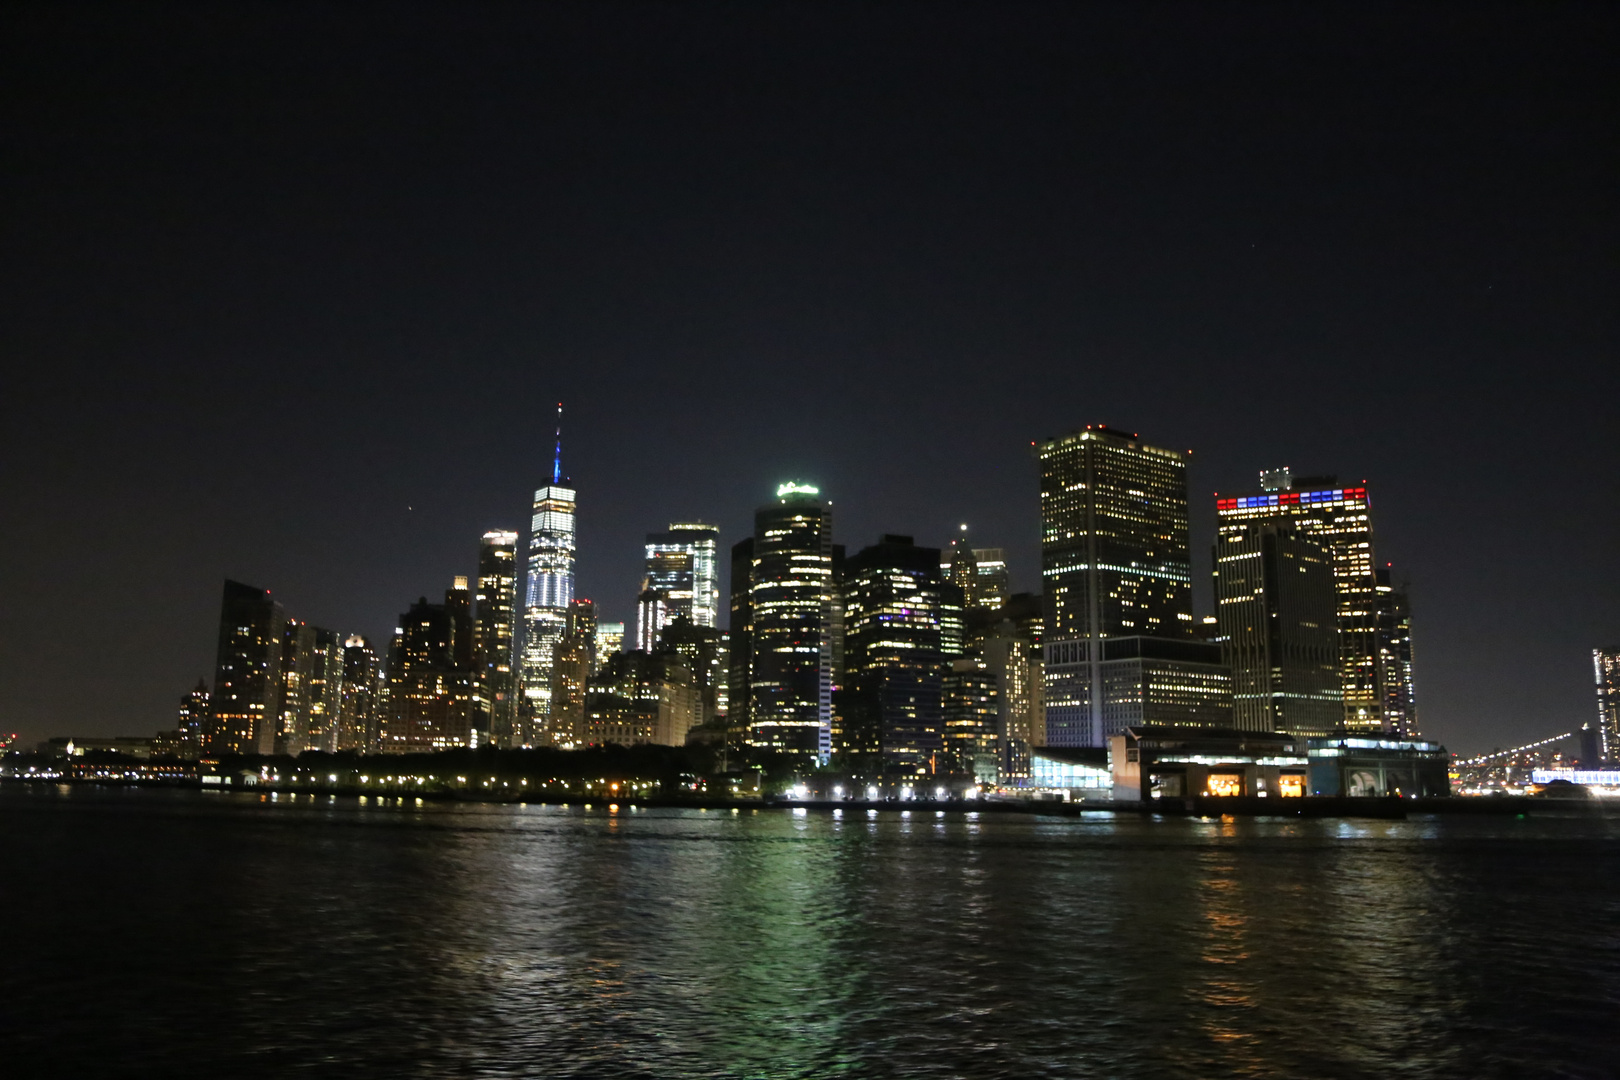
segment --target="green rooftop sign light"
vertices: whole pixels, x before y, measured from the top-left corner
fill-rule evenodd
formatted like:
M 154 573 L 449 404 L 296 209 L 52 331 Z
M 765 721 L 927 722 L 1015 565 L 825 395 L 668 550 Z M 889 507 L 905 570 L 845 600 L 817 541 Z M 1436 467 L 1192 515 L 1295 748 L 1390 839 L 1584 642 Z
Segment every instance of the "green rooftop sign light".
M 778 498 L 784 498 L 793 495 L 819 496 L 819 488 L 811 485 L 795 482 L 788 482 L 779 485 L 776 493 Z

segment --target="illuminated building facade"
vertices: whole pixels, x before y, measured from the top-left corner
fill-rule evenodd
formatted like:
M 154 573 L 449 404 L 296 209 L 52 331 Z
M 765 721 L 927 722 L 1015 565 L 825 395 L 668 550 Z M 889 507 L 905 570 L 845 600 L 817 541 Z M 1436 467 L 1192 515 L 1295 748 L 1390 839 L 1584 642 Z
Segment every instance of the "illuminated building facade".
M 281 674 L 278 705 L 277 753 L 295 756 L 307 750 L 335 751 L 343 661 L 339 634 L 290 618 L 283 632 Z
M 963 656 L 967 650 L 967 615 L 970 608 L 965 592 L 952 580 L 940 583 L 938 613 L 940 633 L 940 652 L 948 660 Z
M 471 604 L 465 578 L 457 578 L 457 586 L 446 591 L 444 604 L 429 604 L 424 597 L 402 615 L 391 645 L 386 672 L 387 699 L 380 742 L 382 752 L 403 753 L 448 749 L 472 744 L 474 667 L 472 661 Z
M 193 760 L 203 751 L 208 730 L 210 713 L 210 694 L 205 680 L 199 679 L 197 686 L 180 701 L 176 726 L 176 756 Z
M 977 649 L 984 666 L 996 680 L 998 775 L 1003 780 L 1030 776 L 1032 749 L 1045 744 L 1045 724 L 1043 666 L 1038 631 L 1033 635 L 1011 619 L 1002 619 L 983 637 Z
M 595 663 L 598 668 L 611 656 L 623 651 L 625 626 L 622 622 L 598 622 L 595 634 Z
M 683 617 L 677 617 L 663 628 L 655 653 L 678 655 L 691 672 L 696 695 L 694 702 L 694 726 L 705 724 L 719 716 L 727 678 L 725 633 L 713 627 L 694 625 Z
M 974 586 L 971 601 L 972 607 L 996 610 L 1005 604 L 1010 594 L 1010 580 L 1004 549 L 996 548 L 973 549 L 975 564 Z
M 1598 703 L 1598 747 L 1602 760 L 1607 763 L 1620 763 L 1620 648 L 1593 649 L 1593 661 Z
M 940 566 L 941 579 L 952 583 L 962 590 L 965 598 L 972 596 L 977 573 L 975 554 L 964 535 L 953 540 L 948 547 L 942 550 Z
M 211 754 L 273 754 L 279 721 L 282 640 L 287 621 L 283 607 L 271 599 L 269 591 L 228 580 L 224 584 L 207 750 Z
M 596 668 L 595 657 L 597 624 L 594 604 L 588 600 L 575 598 L 570 607 L 567 632 L 559 642 L 554 653 L 551 709 L 543 743 L 569 749 L 584 745 L 585 719 L 584 710 L 590 679 Z
M 834 652 L 833 628 L 834 590 L 831 506 L 820 501 L 817 488 L 790 482 L 777 488 L 777 500 L 756 511 L 752 556 L 748 574 L 751 662 L 749 674 L 749 743 L 758 751 L 787 753 L 825 761 L 831 753 L 831 700 Z
M 281 667 L 277 706 L 277 731 L 275 747 L 277 753 L 295 755 L 308 748 L 309 701 L 305 686 L 313 664 L 314 628 L 296 619 L 289 619 L 283 629 Z
M 697 691 L 692 674 L 678 654 L 666 653 L 651 655 L 638 650 L 614 655 L 591 681 L 583 712 L 584 722 L 578 746 L 650 743 L 680 747 L 697 719 Z
M 658 589 L 644 588 L 637 597 L 637 629 L 636 650 L 650 653 L 656 650 L 660 633 L 666 621 L 668 609 L 664 596 Z
M 1112 737 L 1109 756 L 1115 801 L 1235 797 L 1302 798 L 1308 794 L 1311 762 L 1307 754 L 1307 738 L 1289 733 L 1146 725 L 1129 728 Z
M 338 727 L 340 720 L 343 655 L 342 638 L 338 633 L 315 626 L 310 655 L 311 661 L 304 689 L 307 703 L 307 749 L 329 752 L 336 751 Z
M 515 531 L 495 530 L 484 533 L 480 546 L 475 598 L 474 659 L 477 671 L 474 724 L 479 744 L 490 743 L 504 748 L 520 745 L 517 718 L 517 678 L 514 666 L 517 567 L 516 558 L 518 535 Z
M 1350 731 L 1415 731 L 1416 719 L 1411 697 L 1410 638 L 1409 619 L 1405 620 L 1406 657 L 1404 665 L 1380 665 L 1381 608 L 1397 601 L 1392 591 L 1380 594 L 1374 554 L 1369 493 L 1365 486 L 1340 486 L 1332 477 L 1295 478 L 1287 468 L 1262 472 L 1260 493 L 1216 498 L 1220 537 L 1238 533 L 1257 520 L 1282 519 L 1293 521 L 1303 535 L 1328 549 L 1333 562 L 1339 635 L 1339 661 L 1344 727 Z M 1404 685 L 1405 706 L 1391 713 L 1384 680 L 1391 678 Z
M 1000 686 L 996 675 L 982 659 L 960 658 L 953 661 L 942 682 L 942 744 L 945 757 L 956 770 L 971 774 L 977 783 L 991 785 L 999 782 L 1001 756 L 999 730 L 1001 723 Z
M 667 532 L 647 534 L 645 546 L 646 587 L 658 591 L 664 599 L 666 622 L 683 614 L 693 626 L 717 627 L 719 602 L 717 565 L 718 561 L 718 528 L 707 523 L 670 523 Z M 663 628 L 661 624 L 653 629 L 652 641 Z
M 1390 567 L 1375 568 L 1377 599 L 1378 684 L 1385 733 L 1399 738 L 1414 738 L 1418 733 L 1414 684 L 1410 604 L 1405 589 L 1392 585 Z
M 1272 519 L 1222 531 L 1215 545 L 1215 593 L 1220 644 L 1232 677 L 1232 727 L 1248 731 L 1282 731 L 1303 735 L 1325 735 L 1342 724 L 1336 598 L 1331 557 L 1325 547 L 1302 535 L 1292 521 Z
M 946 668 L 942 642 L 942 589 L 949 588 L 959 597 L 961 591 L 940 581 L 938 549 L 917 547 L 909 536 L 887 535 L 879 542 L 843 560 L 841 589 L 844 624 L 844 676 L 840 698 L 841 728 L 864 733 L 859 741 L 869 746 L 872 740 L 871 724 L 875 721 L 877 749 L 883 766 L 910 772 L 930 772 L 937 768 L 943 744 L 942 681 Z M 858 740 L 847 737 L 846 755 Z M 865 717 L 860 725 L 851 722 L 856 715 Z
M 1453 760 L 1443 745 L 1429 741 L 1381 736 L 1356 736 L 1339 733 L 1330 736 L 1308 738 L 1311 795 L 1353 798 L 1414 797 L 1446 797 L 1451 794 L 1450 775 Z
M 530 533 L 520 678 L 529 713 L 542 725 L 549 711 L 554 649 L 566 632 L 568 608 L 575 594 L 575 529 L 576 491 L 561 470 L 559 424 L 551 482 L 535 491 Z M 527 743 L 534 733 L 525 731 L 515 742 Z
M 344 640 L 337 740 L 337 750 L 370 752 L 377 749 L 380 739 L 380 660 L 368 639 L 361 635 L 351 635 Z
M 1146 444 L 1137 436 L 1098 425 L 1039 444 L 1045 626 L 1043 637 L 1047 745 L 1098 748 L 1129 725 L 1148 723 L 1226 724 L 1230 715 L 1230 683 L 1216 646 L 1192 640 L 1193 623 L 1186 476 L 1187 454 Z
M 1049 641 L 1044 644 L 1046 693 L 1058 696 L 1058 706 L 1071 708 L 1094 723 L 1109 738 L 1134 724 L 1227 727 L 1231 725 L 1231 677 L 1218 644 L 1192 639 L 1173 639 L 1139 636 L 1119 636 L 1100 640 L 1094 654 L 1089 640 Z M 1071 729 L 1053 722 L 1054 710 L 1050 698 L 1046 707 L 1047 745 L 1089 746 L 1084 727 L 1077 738 Z M 1092 678 L 1098 689 L 1098 707 L 1093 710 Z
M 963 590 L 964 604 L 971 609 L 999 609 L 1007 600 L 1010 594 L 1010 582 L 1004 548 L 970 548 L 965 537 L 958 537 L 942 553 L 940 569 L 942 578 L 953 583 Z

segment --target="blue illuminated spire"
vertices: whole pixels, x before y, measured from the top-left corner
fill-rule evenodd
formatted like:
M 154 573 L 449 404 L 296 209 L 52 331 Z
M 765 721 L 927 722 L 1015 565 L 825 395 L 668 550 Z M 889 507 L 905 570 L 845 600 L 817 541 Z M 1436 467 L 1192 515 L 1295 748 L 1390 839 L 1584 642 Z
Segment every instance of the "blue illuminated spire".
M 562 405 L 560 401 L 557 407 L 557 420 L 553 475 L 553 485 L 560 484 L 562 478 L 561 469 L 561 425 Z

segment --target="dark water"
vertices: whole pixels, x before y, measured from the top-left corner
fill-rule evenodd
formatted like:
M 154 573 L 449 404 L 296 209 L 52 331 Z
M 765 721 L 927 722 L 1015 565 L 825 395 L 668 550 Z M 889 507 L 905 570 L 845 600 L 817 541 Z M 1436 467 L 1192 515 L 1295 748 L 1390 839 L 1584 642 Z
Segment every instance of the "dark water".
M 1398 822 L 1045 819 L 1008 815 L 660 811 L 458 805 L 362 806 L 351 800 L 15 787 L 0 789 L 1 1075 L 216 1075 L 647 1077 L 1494 1077 L 1620 1075 L 1620 821 L 1439 818 Z

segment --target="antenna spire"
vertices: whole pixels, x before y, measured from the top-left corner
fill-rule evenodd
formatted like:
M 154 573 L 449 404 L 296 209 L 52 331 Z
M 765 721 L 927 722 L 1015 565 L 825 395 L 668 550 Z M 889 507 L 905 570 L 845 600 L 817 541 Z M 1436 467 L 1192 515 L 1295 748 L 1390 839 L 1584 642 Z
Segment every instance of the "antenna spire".
M 560 401 L 557 406 L 557 419 L 553 474 L 553 484 L 559 484 L 562 478 L 561 469 L 561 427 L 562 405 Z

